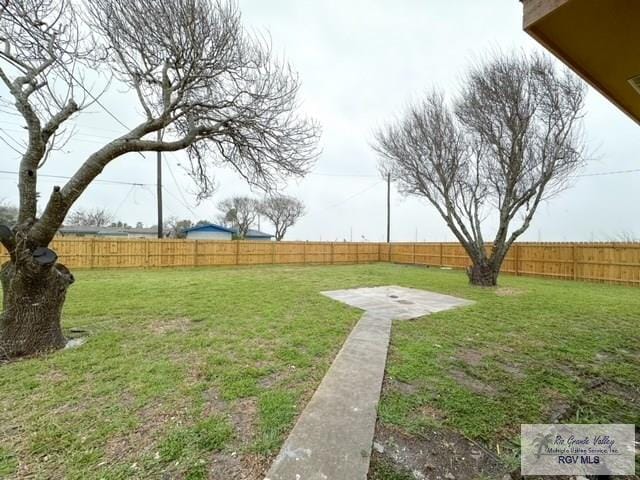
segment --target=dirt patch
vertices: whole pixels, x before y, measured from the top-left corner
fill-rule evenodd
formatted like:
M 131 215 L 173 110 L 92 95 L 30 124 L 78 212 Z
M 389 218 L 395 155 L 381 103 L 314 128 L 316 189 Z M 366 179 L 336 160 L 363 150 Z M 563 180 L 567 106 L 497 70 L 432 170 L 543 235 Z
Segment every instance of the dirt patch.
M 526 374 L 523 370 L 521 365 L 515 364 L 500 364 L 500 369 L 508 374 L 515 379 L 520 380 L 526 378 Z
M 585 398 L 591 395 L 595 392 L 613 396 L 635 407 L 639 406 L 640 402 L 640 387 L 625 385 L 599 377 L 592 377 L 584 380 L 586 390 L 584 391 Z M 545 415 L 549 423 L 565 423 L 571 420 L 575 416 L 576 412 L 584 400 L 572 401 L 556 391 L 548 389 L 545 393 L 549 400 Z
M 183 370 L 186 383 L 193 384 L 202 382 L 206 379 L 207 371 L 207 364 L 202 355 L 190 352 L 178 351 L 167 353 L 167 359 Z
M 211 416 L 224 414 L 228 408 L 228 404 L 223 398 L 218 388 L 214 387 L 211 387 L 203 393 L 205 404 L 203 414 L 204 417 L 209 417 Z
M 64 403 L 56 406 L 57 407 L 52 408 L 51 413 L 55 415 L 80 414 L 87 411 L 87 405 L 85 401 L 81 398 L 75 398 Z
M 515 288 L 505 287 L 500 287 L 495 290 L 495 294 L 498 296 L 503 297 L 515 296 L 519 296 L 525 293 L 525 290 Z
M 418 392 L 419 388 L 416 385 L 400 381 L 390 377 L 386 377 L 385 382 L 384 391 L 393 391 L 401 393 L 407 395 L 412 395 Z
M 595 358 L 596 363 L 601 364 L 607 363 L 612 360 L 612 356 L 610 353 L 606 352 L 598 352 L 600 353 L 596 353 Z
M 547 406 L 546 411 L 542 418 L 546 417 L 549 423 L 557 423 L 564 422 L 573 416 L 575 412 L 575 408 L 570 401 L 570 400 L 555 390 L 548 389 L 544 392 L 547 399 Z
M 68 375 L 66 373 L 56 369 L 53 369 L 39 375 L 38 376 L 39 380 L 44 383 L 53 384 L 58 384 L 63 382 L 68 379 Z
M 458 384 L 477 394 L 491 397 L 497 393 L 496 389 L 491 385 L 485 383 L 478 379 L 473 377 L 462 371 L 458 370 L 450 370 L 449 374 Z
M 418 410 L 419 414 L 424 417 L 439 421 L 446 419 L 446 414 L 440 410 L 432 406 L 427 404 L 422 406 Z
M 158 335 L 163 335 L 171 333 L 184 333 L 189 331 L 193 326 L 193 322 L 190 318 L 184 318 L 168 319 L 159 319 L 151 321 L 147 326 L 147 330 L 152 333 Z
M 213 455 L 210 466 L 208 478 L 211 480 L 262 480 L 269 464 L 269 459 L 261 456 L 256 455 L 229 453 L 220 452 Z
M 231 413 L 232 422 L 236 432 L 237 439 L 244 444 L 250 443 L 253 439 L 255 435 L 257 414 L 258 413 L 257 402 L 256 398 L 243 398 L 234 403 Z
M 598 391 L 618 398 L 627 403 L 637 406 L 640 404 L 640 387 L 636 386 L 624 385 L 617 382 L 599 377 L 593 377 L 587 383 L 587 388 L 591 391 Z
M 187 407 L 175 407 L 165 410 L 162 404 L 157 404 L 150 407 L 142 409 L 139 414 L 140 421 L 140 425 L 135 429 L 123 436 L 113 438 L 108 441 L 105 447 L 104 461 L 99 466 L 113 462 L 122 463 L 124 459 L 144 456 L 144 455 L 153 451 L 157 440 L 161 436 L 161 432 L 165 431 L 170 425 L 179 425 L 183 424 L 187 416 Z
M 448 429 L 430 429 L 418 437 L 410 436 L 396 428 L 382 425 L 379 421 L 376 430 L 376 441 L 372 459 L 373 469 L 377 463 L 385 462 L 389 463 L 399 471 L 411 472 L 414 479 L 446 479 L 457 480 L 476 479 L 480 477 L 500 478 L 507 473 L 508 469 L 500 462 L 498 458 L 485 448 Z
M 134 407 L 136 403 L 136 398 L 135 394 L 130 391 L 126 390 L 125 390 L 120 393 L 119 398 L 119 404 L 128 408 L 129 409 L 134 408 Z
M 640 387 L 636 386 L 635 387 L 622 385 L 617 383 L 612 382 L 608 382 L 605 386 L 605 391 L 610 395 L 620 398 L 626 402 L 635 406 L 640 406 Z
M 488 355 L 484 352 L 472 349 L 463 349 L 457 351 L 455 355 L 456 358 L 471 366 L 478 366 L 482 364 L 484 359 Z
M 565 375 L 571 377 L 578 377 L 580 376 L 580 372 L 576 368 L 574 365 L 564 362 L 566 363 L 559 363 L 554 366 L 555 369 L 560 371 L 561 372 Z
M 251 443 L 255 436 L 258 411 L 257 399 L 253 397 L 244 398 L 237 400 L 231 404 L 223 399 L 218 389 L 213 387 L 203 393 L 205 400 L 205 406 L 203 412 L 205 418 L 210 416 L 221 415 L 228 417 L 235 430 L 235 436 L 239 443 L 244 445 Z
M 275 372 L 260 378 L 258 382 L 259 386 L 265 389 L 270 389 L 277 385 L 282 384 L 283 380 L 289 376 L 287 372 L 283 371 L 277 371 Z

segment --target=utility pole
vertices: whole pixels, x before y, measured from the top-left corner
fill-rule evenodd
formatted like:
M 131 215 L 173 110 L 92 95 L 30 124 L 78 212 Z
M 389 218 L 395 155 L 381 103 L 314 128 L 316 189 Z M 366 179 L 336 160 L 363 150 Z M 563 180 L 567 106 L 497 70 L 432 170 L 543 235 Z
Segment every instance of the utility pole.
M 163 211 L 162 188 L 162 155 L 161 151 L 157 151 L 157 198 L 158 230 L 157 234 L 159 239 L 163 239 Z M 161 132 L 162 131 L 158 130 L 157 135 L 158 142 L 160 142 L 162 138 Z
M 389 171 L 387 174 L 387 243 L 390 243 L 390 223 L 391 215 L 390 208 L 391 204 L 390 199 L 390 191 L 391 179 Z

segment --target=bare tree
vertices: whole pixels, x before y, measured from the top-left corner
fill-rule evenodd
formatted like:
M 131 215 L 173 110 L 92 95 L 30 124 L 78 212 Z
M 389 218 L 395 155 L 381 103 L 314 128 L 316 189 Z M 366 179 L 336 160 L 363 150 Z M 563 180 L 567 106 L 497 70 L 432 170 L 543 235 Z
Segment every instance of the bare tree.
M 175 238 L 182 239 L 186 238 L 186 230 L 194 226 L 193 222 L 191 220 L 187 219 L 180 220 L 178 217 L 171 217 L 165 222 L 164 229 L 167 237 L 171 238 Z
M 67 268 L 57 263 L 57 255 L 47 247 L 69 211 L 84 191 L 111 162 L 127 153 L 147 151 L 175 151 L 185 149 L 190 160 L 190 174 L 199 186 L 200 197 L 210 194 L 212 189 L 211 167 L 223 164 L 232 165 L 249 183 L 268 189 L 289 175 L 304 176 L 316 156 L 318 125 L 296 113 L 298 79 L 289 66 L 273 57 L 267 42 L 250 36 L 242 27 L 236 4 L 220 0 L 85 0 L 80 16 L 73 10 L 80 3 L 69 0 L 0 0 L 0 80 L 9 92 L 26 126 L 25 147 L 19 161 L 19 213 L 16 227 L 0 227 L 0 241 L 9 250 L 11 261 L 2 267 L 3 311 L 0 321 L 0 355 L 13 357 L 62 347 L 66 343 L 60 327 L 60 315 L 68 286 L 75 280 Z M 132 90 L 144 114 L 137 125 L 87 156 L 66 184 L 54 187 L 38 217 L 38 169 L 46 162 L 56 161 L 56 138 L 64 133 L 64 126 L 94 99 L 82 77 L 88 66 L 106 71 Z M 92 38 L 83 37 L 80 32 L 91 32 Z
M 101 227 L 108 226 L 113 222 L 114 218 L 112 214 L 108 210 L 100 208 L 90 209 L 81 209 L 79 208 L 70 213 L 67 218 L 66 224 L 72 226 L 92 226 Z
M 238 196 L 227 199 L 219 203 L 218 208 L 221 212 L 220 221 L 225 225 L 236 229 L 236 234 L 239 239 L 243 239 L 246 237 L 248 230 L 256 221 L 258 214 L 258 201 L 254 198 L 243 196 Z
M 115 221 L 111 222 L 110 227 L 114 228 L 125 229 L 129 229 L 133 227 L 126 222 L 125 222 L 118 220 L 120 221 Z
M 613 242 L 630 243 L 640 243 L 640 236 L 636 234 L 633 230 L 624 230 L 615 235 L 610 236 L 609 240 Z
M 470 69 L 460 94 L 450 106 L 440 93 L 432 93 L 424 100 L 411 106 L 400 120 L 377 132 L 375 148 L 381 155 L 384 166 L 391 166 L 393 177 L 405 193 L 425 197 L 437 210 L 470 257 L 472 264 L 468 269 L 469 282 L 478 285 L 496 285 L 500 268 L 510 246 L 527 229 L 540 202 L 567 187 L 568 179 L 584 161 L 584 150 L 581 132 L 581 122 L 585 92 L 583 84 L 567 70 L 557 72 L 548 56 L 523 55 L 500 55 Z M 483 234 L 483 222 L 492 214 L 497 226 L 492 244 L 486 246 Z
M 274 225 L 275 231 L 275 237 L 276 241 L 281 241 L 286 233 L 289 227 L 293 226 L 305 213 L 305 208 L 303 202 L 293 197 L 282 195 L 275 195 L 266 198 L 259 203 L 258 208 L 259 214 L 265 216 Z

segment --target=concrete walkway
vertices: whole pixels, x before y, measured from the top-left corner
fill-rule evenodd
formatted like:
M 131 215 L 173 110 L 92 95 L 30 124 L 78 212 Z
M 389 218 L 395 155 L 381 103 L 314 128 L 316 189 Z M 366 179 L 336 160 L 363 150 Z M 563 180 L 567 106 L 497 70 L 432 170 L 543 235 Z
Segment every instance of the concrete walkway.
M 473 303 L 459 298 L 408 288 L 390 286 L 322 292 L 329 297 L 364 310 L 364 314 L 347 339 L 321 383 L 295 425 L 268 473 L 265 480 L 365 480 L 368 473 L 371 449 L 377 415 L 377 408 L 384 374 L 392 320 L 417 318 L 431 313 Z

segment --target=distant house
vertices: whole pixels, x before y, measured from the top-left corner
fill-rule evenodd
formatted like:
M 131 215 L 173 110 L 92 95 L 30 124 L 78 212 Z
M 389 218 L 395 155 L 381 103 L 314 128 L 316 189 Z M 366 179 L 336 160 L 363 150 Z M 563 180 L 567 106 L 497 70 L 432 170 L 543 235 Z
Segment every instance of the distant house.
M 193 227 L 185 230 L 186 238 L 190 240 L 232 240 L 235 231 L 227 227 L 211 224 Z
M 58 232 L 61 236 L 86 237 L 126 238 L 157 238 L 157 228 L 132 228 L 110 227 L 78 226 L 62 226 Z
M 246 237 L 245 235 L 245 240 L 260 241 L 270 241 L 273 237 L 273 235 L 262 232 L 257 230 L 249 229 L 248 229 Z M 237 229 L 233 229 L 234 231 L 234 235 L 237 231 Z
M 237 234 L 238 228 L 228 228 L 223 226 L 211 224 L 194 227 L 186 230 L 185 231 L 187 239 L 196 240 L 232 240 Z M 256 230 L 249 229 L 245 238 L 245 240 L 258 241 L 270 241 L 273 237 L 273 235 Z

